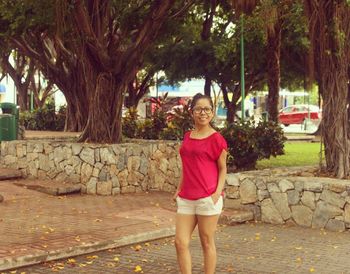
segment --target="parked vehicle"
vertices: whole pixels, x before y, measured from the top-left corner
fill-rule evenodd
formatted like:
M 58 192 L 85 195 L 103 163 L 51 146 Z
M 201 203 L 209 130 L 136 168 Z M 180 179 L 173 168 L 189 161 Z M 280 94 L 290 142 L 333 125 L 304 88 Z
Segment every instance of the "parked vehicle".
M 311 120 L 321 120 L 322 116 L 322 112 L 318 106 L 310 105 L 291 105 L 280 110 L 279 115 L 279 122 L 285 126 L 287 126 L 291 124 L 303 124 L 309 117 L 310 119 Z

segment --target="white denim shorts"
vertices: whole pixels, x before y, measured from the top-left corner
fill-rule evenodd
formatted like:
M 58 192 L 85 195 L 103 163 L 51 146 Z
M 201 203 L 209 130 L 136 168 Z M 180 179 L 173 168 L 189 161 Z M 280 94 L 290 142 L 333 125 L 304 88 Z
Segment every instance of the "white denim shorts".
M 206 216 L 217 215 L 221 214 L 223 206 L 223 199 L 221 195 L 220 196 L 216 204 L 215 205 L 211 196 L 210 196 L 196 200 L 190 200 L 182 198 L 178 196 L 177 196 L 176 200 L 177 204 L 177 213 L 181 214 L 198 215 L 202 215 Z

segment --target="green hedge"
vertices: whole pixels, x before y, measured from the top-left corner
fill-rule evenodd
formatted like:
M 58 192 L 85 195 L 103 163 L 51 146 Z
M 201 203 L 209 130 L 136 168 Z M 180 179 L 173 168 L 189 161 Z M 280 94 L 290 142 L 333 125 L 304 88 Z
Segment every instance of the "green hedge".
M 53 104 L 47 103 L 43 108 L 39 108 L 32 111 L 32 112 L 28 111 L 20 112 L 19 119 L 19 123 L 24 126 L 26 130 L 40 130 L 59 131 L 63 131 L 65 124 L 66 110 L 65 106 L 61 107 L 57 113 Z

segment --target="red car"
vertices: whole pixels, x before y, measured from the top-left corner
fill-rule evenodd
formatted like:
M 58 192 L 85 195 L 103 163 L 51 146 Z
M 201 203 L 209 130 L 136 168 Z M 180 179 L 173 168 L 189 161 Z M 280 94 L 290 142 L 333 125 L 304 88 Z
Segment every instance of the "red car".
M 284 125 L 287 126 L 291 124 L 301 124 L 307 119 L 308 119 L 310 113 L 310 119 L 313 120 L 320 120 L 322 116 L 322 113 L 318 106 L 310 105 L 291 105 L 280 110 L 279 115 L 279 122 Z

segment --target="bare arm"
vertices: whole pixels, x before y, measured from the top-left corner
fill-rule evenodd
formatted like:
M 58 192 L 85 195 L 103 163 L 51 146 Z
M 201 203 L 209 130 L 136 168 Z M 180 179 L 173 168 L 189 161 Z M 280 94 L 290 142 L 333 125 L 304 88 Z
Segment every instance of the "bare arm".
M 180 177 L 179 182 L 175 193 L 173 197 L 173 200 L 176 200 L 176 198 L 182 187 L 183 183 L 183 175 L 182 164 L 181 162 Z
M 215 204 L 218 200 L 223 190 L 225 183 L 227 171 L 226 163 L 227 155 L 227 151 L 225 150 L 223 150 L 218 160 L 217 159 L 218 169 L 218 173 L 219 171 L 218 178 L 218 183 L 217 188 L 215 192 L 212 196 L 214 202 Z

